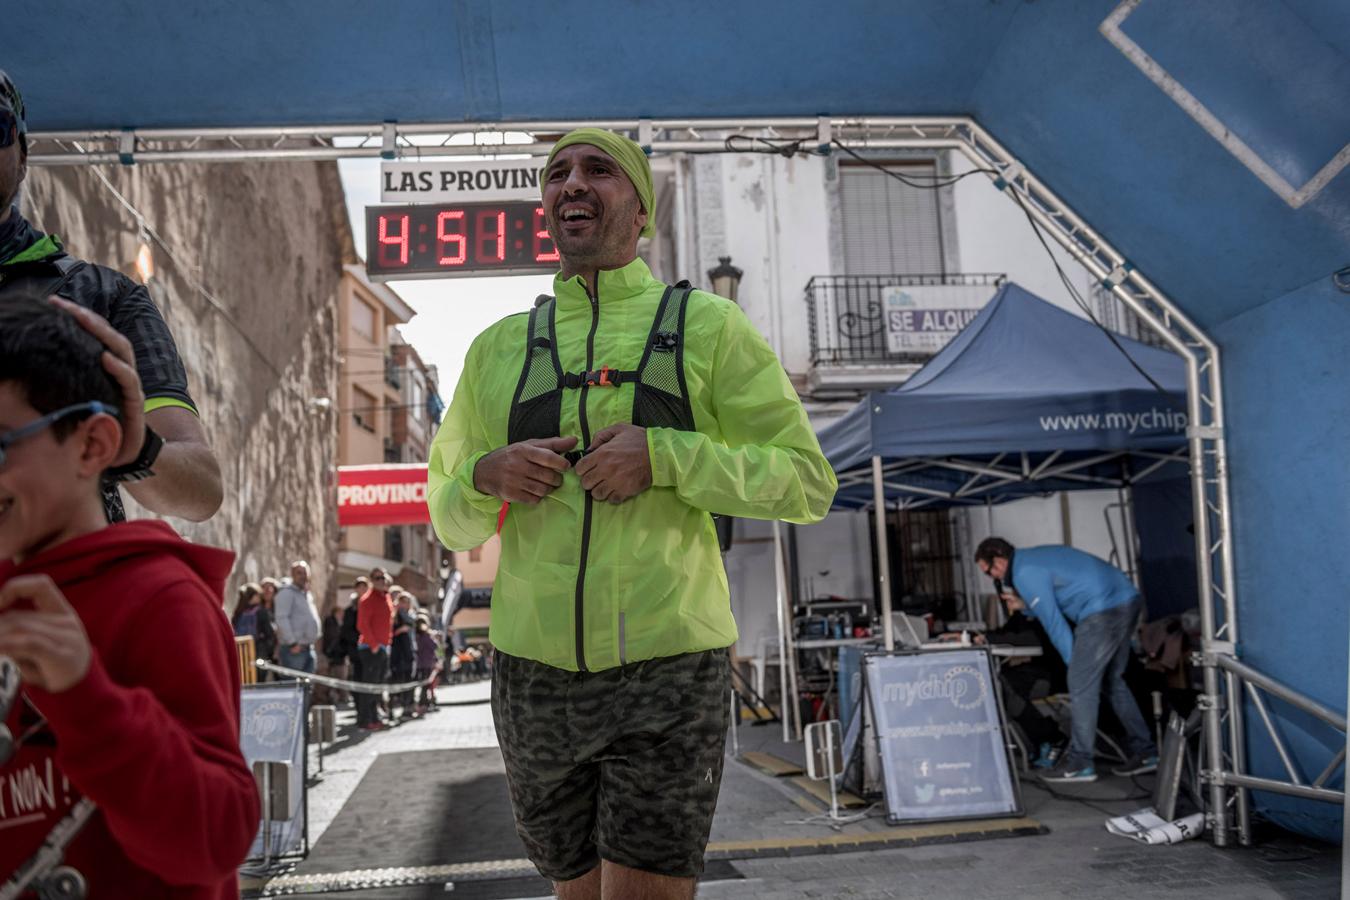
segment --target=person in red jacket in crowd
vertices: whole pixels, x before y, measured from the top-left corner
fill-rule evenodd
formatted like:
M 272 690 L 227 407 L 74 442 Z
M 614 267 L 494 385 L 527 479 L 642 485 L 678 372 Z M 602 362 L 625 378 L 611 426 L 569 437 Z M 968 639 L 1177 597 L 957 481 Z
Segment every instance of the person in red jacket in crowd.
M 360 663 L 360 680 L 365 683 L 383 684 L 388 676 L 394 604 L 389 595 L 390 579 L 386 571 L 377 567 L 370 574 L 371 588 L 360 598 L 357 612 L 358 652 Z M 362 693 L 357 696 L 357 727 L 370 731 L 378 731 L 387 727 L 379 718 L 378 694 Z
M 107 524 L 99 484 L 121 447 L 120 390 L 105 371 L 106 349 L 68 314 L 42 299 L 19 296 L 0 301 L 0 656 L 18 666 L 18 692 L 0 689 L 0 883 L 12 887 L 27 873 L 44 841 L 83 820 L 64 848 L 64 862 L 87 880 L 88 896 L 214 900 L 238 897 L 237 872 L 259 827 L 259 794 L 240 750 L 240 677 L 229 623 L 222 608 L 223 588 L 234 554 L 188 543 L 160 520 Z

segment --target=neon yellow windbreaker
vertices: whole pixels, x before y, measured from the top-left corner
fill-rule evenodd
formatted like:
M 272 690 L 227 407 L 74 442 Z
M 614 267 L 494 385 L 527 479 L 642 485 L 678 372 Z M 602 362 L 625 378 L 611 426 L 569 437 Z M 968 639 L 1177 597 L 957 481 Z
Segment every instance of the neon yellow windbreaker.
M 629 662 L 729 646 L 737 639 L 727 581 L 710 513 L 804 523 L 822 519 L 838 486 L 796 393 L 771 348 L 734 303 L 696 290 L 687 304 L 683 362 L 697 431 L 648 428 L 653 487 L 620 505 L 592 501 L 591 530 L 583 558 L 584 493 L 574 472 L 537 506 L 513 505 L 502 529 L 502 552 L 493 594 L 490 640 L 501 651 L 572 671 L 606 669 Z M 453 400 L 430 450 L 428 494 L 432 523 L 443 544 L 458 551 L 478 546 L 495 533 L 501 501 L 473 488 L 473 469 L 483 455 L 507 443 L 509 411 L 524 361 L 528 315 L 519 313 L 495 324 L 473 341 Z M 555 279 L 557 346 L 565 372 L 637 369 L 664 288 L 640 258 L 620 269 L 600 272 L 594 304 L 582 278 Z M 632 421 L 633 385 L 586 391 L 588 434 L 583 436 L 579 414 L 581 390 L 563 392 L 560 434 L 585 439 L 611 424 Z M 594 328 L 593 352 L 588 359 L 588 338 Z

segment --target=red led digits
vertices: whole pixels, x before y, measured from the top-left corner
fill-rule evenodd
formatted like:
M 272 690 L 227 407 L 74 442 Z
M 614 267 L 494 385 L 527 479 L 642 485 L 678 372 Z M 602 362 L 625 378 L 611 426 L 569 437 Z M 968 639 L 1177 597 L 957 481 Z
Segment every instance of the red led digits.
M 507 273 L 554 272 L 561 260 L 557 245 L 549 234 L 545 209 L 536 199 L 521 199 L 499 202 L 415 204 L 367 208 L 365 223 L 369 268 L 374 278 L 457 277 L 480 273 Z
M 467 240 L 464 234 L 464 210 L 442 210 L 437 217 L 437 261 L 440 266 L 457 266 L 465 263 L 467 256 Z M 451 221 L 457 223 L 457 231 L 447 232 L 447 223 Z M 446 249 L 450 245 L 455 245 L 455 255 L 447 254 Z
M 380 215 L 378 219 L 378 259 L 381 266 L 407 265 L 409 257 L 409 215 L 394 216 Z M 391 218 L 397 219 L 399 223 L 399 233 L 395 235 L 389 235 L 388 225 Z M 392 247 L 398 247 L 398 257 L 395 263 L 392 254 Z
M 503 262 L 505 258 L 506 226 L 506 214 L 502 209 L 480 209 L 476 215 L 475 256 L 475 261 L 479 263 L 490 263 Z
M 545 220 L 545 211 L 543 207 L 539 207 L 534 210 L 533 231 L 533 254 L 535 263 L 556 262 L 560 260 L 559 254 L 548 232 L 544 226 Z M 550 249 L 546 253 L 544 249 L 546 244 Z

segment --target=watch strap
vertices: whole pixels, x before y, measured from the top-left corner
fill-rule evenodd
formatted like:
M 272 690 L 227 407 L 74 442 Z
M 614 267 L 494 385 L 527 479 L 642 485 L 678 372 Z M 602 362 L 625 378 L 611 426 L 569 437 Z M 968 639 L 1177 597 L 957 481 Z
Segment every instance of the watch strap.
M 120 482 L 131 482 L 143 480 L 153 475 L 153 466 L 164 444 L 163 439 L 147 424 L 145 428 L 145 434 L 141 449 L 136 459 L 127 464 L 109 469 L 106 476 L 109 481 Z

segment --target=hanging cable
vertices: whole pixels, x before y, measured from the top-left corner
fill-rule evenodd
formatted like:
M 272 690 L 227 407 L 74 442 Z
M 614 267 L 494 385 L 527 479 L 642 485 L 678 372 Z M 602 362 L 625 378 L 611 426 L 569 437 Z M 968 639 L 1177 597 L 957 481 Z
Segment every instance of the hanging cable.
M 1031 778 L 1022 783 L 1044 791 L 1054 799 L 1079 803 L 1113 818 L 1122 814 L 1118 811 L 1114 811 L 1098 805 L 1100 803 L 1110 803 L 1133 802 L 1152 798 L 1152 793 L 1146 790 L 1135 780 L 1131 778 L 1132 783 L 1139 789 L 1136 793 L 1115 797 L 1102 797 L 1098 796 L 1086 797 L 1057 790 L 1039 779 Z
M 390 411 L 425 408 L 426 402 L 418 403 L 392 404 L 378 405 L 372 405 L 352 407 L 341 407 L 337 409 L 337 413 L 356 413 Z
M 210 305 L 218 315 L 228 323 L 278 379 L 283 378 L 283 374 L 266 353 L 256 344 L 252 338 L 230 314 L 224 305 L 205 284 L 191 274 L 191 267 L 183 261 L 165 239 L 152 227 L 148 224 L 143 214 L 115 187 L 98 166 L 90 166 L 91 170 L 113 196 L 135 219 L 141 233 L 159 246 L 176 265 L 190 287 Z M 77 141 L 72 143 L 80 153 L 86 152 Z
M 790 158 L 798 154 L 813 155 L 814 151 L 804 149 L 807 139 L 799 139 L 778 141 L 756 136 L 741 134 L 734 134 L 727 137 L 724 142 L 724 146 L 727 152 L 744 153 L 762 153 L 778 155 Z M 750 146 L 736 146 L 736 142 L 748 143 Z
M 859 162 L 875 169 L 908 186 L 919 189 L 932 190 L 951 186 L 966 178 L 976 174 L 998 175 L 997 170 L 986 168 L 975 168 L 957 175 L 951 175 L 918 173 L 902 174 L 892 167 L 863 156 L 844 144 L 836 138 L 833 144 Z M 926 183 L 920 179 L 928 179 Z
M 1108 339 L 1112 344 L 1139 374 L 1159 393 L 1170 400 L 1172 395 L 1137 362 L 1120 342 L 1112 331 L 1104 326 L 1096 317 L 1062 268 L 1045 238 L 1041 228 L 1022 197 L 1013 186 L 1009 185 L 1012 196 L 1022 210 L 1043 248 L 1050 259 L 1062 283 L 1075 302 L 1088 318 Z
M 1022 210 L 1035 235 L 1049 258 L 1060 280 L 1070 296 L 1092 324 L 1096 326 L 1139 374 L 1158 392 L 1169 399 L 1173 396 L 1138 363 L 1112 332 L 1099 321 L 1063 269 L 1045 237 L 1039 222 L 1034 217 L 1021 194 L 1009 182 L 1007 191 Z M 951 186 L 974 174 L 984 174 L 1002 177 L 1003 173 L 987 167 L 978 167 L 957 175 L 900 174 L 892 168 L 862 156 L 836 139 L 832 143 L 856 160 L 878 170 L 912 188 L 927 190 L 935 190 Z M 929 179 L 927 184 L 919 179 Z

